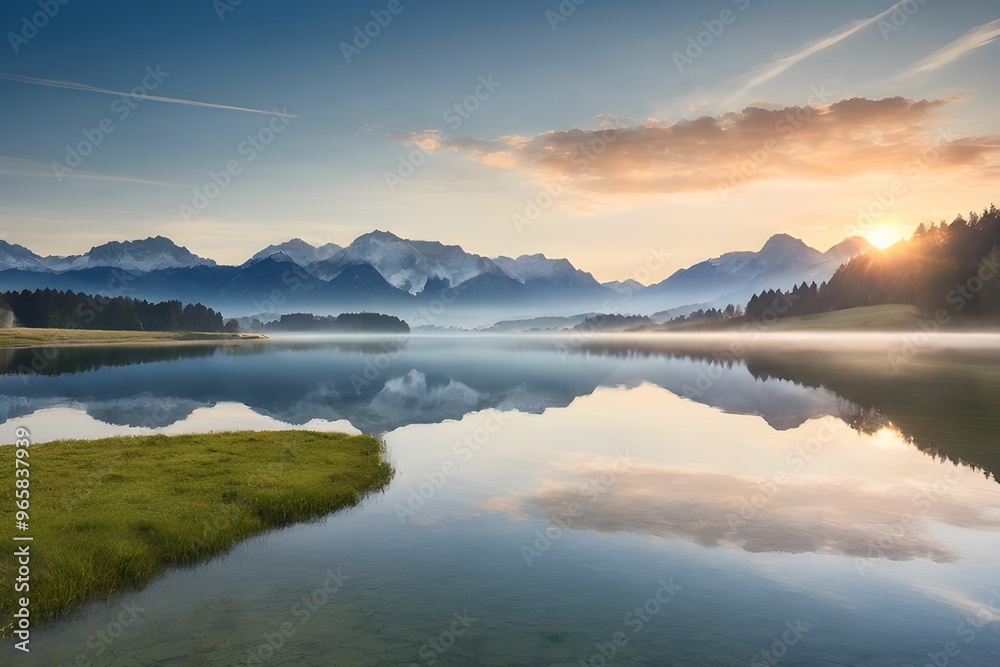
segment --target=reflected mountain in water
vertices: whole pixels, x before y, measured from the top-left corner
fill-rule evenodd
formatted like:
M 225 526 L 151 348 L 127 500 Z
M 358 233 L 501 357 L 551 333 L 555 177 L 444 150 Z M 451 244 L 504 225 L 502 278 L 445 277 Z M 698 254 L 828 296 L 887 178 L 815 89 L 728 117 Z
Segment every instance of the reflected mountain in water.
M 262 415 L 300 426 L 314 419 L 346 420 L 363 432 L 384 433 L 409 424 L 459 420 L 467 414 L 491 408 L 539 414 L 548 408 L 563 407 L 603 386 L 634 386 L 647 382 L 729 413 L 759 415 L 778 430 L 793 428 L 816 416 L 833 415 L 851 420 L 858 409 L 824 388 L 806 388 L 787 381 L 755 379 L 740 362 L 713 369 L 709 363 L 680 356 L 622 360 L 613 357 L 575 354 L 568 357 L 556 355 L 550 346 L 525 348 L 516 342 L 497 351 L 481 348 L 475 340 L 430 342 L 430 348 L 412 349 L 389 339 L 381 343 L 311 343 L 143 348 L 67 348 L 46 350 L 47 364 L 35 364 L 41 372 L 26 373 L 37 350 L 15 350 L 0 358 L 7 373 L 0 378 L 0 419 L 9 420 L 48 407 L 77 407 L 103 423 L 160 428 L 184 419 L 199 407 L 211 407 L 222 402 L 243 403 Z M 709 372 L 714 379 L 708 387 L 703 381 Z M 440 355 L 441 344 L 454 349 Z
M 794 429 L 814 417 L 833 416 L 867 434 L 892 425 L 922 450 L 996 474 L 1000 466 L 995 444 L 1000 422 L 994 407 L 1000 403 L 1000 373 L 993 349 L 926 349 L 903 366 L 890 364 L 884 345 L 898 345 L 889 339 L 873 346 L 834 344 L 815 336 L 803 341 L 776 338 L 780 343 L 735 348 L 732 340 L 718 337 L 620 336 L 577 340 L 550 338 L 429 338 L 366 340 L 301 339 L 234 346 L 215 345 L 75 348 L 5 351 L 0 357 L 0 419 L 7 421 L 47 407 L 74 407 L 107 424 L 160 428 L 186 419 L 195 409 L 225 402 L 243 403 L 257 413 L 297 426 L 313 420 L 346 420 L 363 432 L 382 434 L 410 424 L 434 424 L 491 408 L 539 414 L 549 408 L 563 407 L 601 387 L 635 387 L 645 382 L 728 413 L 760 416 L 776 430 Z

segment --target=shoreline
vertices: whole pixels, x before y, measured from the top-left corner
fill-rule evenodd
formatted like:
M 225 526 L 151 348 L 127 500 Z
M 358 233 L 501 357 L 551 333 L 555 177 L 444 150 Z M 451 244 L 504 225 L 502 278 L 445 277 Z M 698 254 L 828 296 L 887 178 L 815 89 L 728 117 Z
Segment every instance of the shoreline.
M 263 334 L 239 334 L 187 332 L 147 332 L 74 329 L 45 329 L 12 328 L 0 330 L 0 350 L 64 347 L 104 347 L 137 345 L 152 346 L 241 344 L 249 342 L 265 342 L 273 339 Z

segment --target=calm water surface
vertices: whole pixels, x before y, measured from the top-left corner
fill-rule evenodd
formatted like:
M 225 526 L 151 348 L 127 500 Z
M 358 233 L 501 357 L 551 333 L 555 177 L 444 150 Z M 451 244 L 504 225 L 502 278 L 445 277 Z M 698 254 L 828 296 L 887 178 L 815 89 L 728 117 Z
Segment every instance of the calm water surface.
M 783 338 L 747 352 L 720 338 L 688 343 L 653 336 L 597 339 L 415 337 L 405 343 L 307 339 L 237 347 L 117 348 L 6 352 L 0 359 L 0 433 L 10 443 L 15 426 L 29 427 L 35 440 L 253 428 L 311 428 L 383 434 L 398 472 L 389 489 L 347 512 L 257 537 L 198 567 L 172 571 L 148 587 L 37 630 L 28 659 L 3 645 L 5 664 L 58 665 L 854 665 L 999 665 L 1000 661 L 1000 455 L 1000 344 L 992 337 L 941 338 L 900 358 L 901 338 Z

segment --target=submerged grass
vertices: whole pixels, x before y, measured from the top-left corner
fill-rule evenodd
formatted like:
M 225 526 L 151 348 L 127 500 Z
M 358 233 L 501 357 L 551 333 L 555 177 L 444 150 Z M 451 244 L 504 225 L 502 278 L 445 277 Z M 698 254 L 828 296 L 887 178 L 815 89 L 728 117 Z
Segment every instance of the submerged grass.
M 35 620 L 55 618 L 85 603 L 149 584 L 169 566 L 193 564 L 228 550 L 237 542 L 268 529 L 320 517 L 360 502 L 365 496 L 385 487 L 395 473 L 385 457 L 384 443 L 374 437 L 304 431 L 234 432 L 171 436 L 116 437 L 89 441 L 62 441 L 30 445 L 30 530 L 23 533 L 14 530 L 15 447 L 0 447 L 3 513 L 0 537 L 11 546 L 13 533 L 32 536 L 30 593 L 17 593 L 7 584 L 0 595 L 0 615 L 8 622 L 15 609 L 15 595 L 31 597 L 30 611 Z M 17 568 L 16 557 L 0 557 L 0 581 L 13 582 Z

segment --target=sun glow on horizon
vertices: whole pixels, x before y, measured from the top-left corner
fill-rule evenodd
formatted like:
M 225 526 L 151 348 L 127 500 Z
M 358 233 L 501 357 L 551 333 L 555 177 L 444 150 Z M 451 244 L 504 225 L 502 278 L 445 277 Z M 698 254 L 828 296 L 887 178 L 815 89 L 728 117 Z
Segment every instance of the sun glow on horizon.
M 905 239 L 906 235 L 901 227 L 893 226 L 880 225 L 864 233 L 864 236 L 871 244 L 880 249 L 885 249 Z

